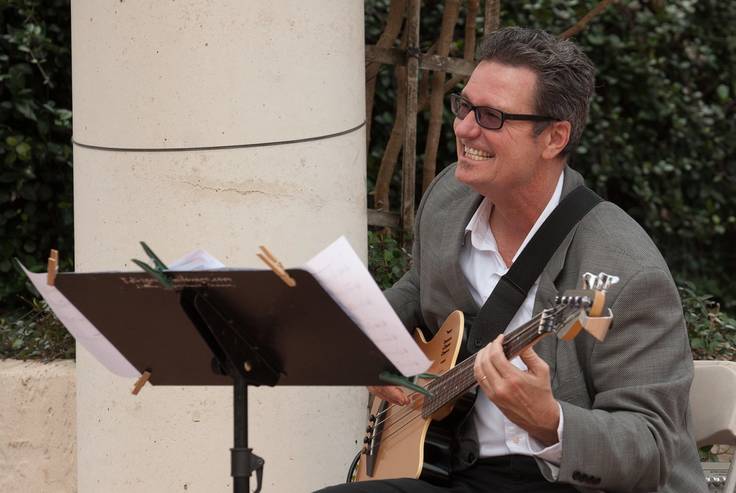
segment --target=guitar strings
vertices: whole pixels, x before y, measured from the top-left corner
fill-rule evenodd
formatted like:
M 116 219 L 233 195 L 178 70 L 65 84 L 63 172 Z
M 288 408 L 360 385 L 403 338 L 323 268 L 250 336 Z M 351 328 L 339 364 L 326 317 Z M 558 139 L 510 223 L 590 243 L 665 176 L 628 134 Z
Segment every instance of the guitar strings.
M 461 380 L 464 375 L 475 362 L 475 353 L 450 369 L 442 376 L 442 380 L 433 380 L 427 384 L 427 389 L 435 391 L 435 397 L 445 396 L 450 385 L 454 386 L 449 394 L 458 396 L 472 389 L 478 383 L 473 379 L 472 383 Z M 395 417 L 394 421 L 384 428 L 377 428 L 387 420 L 388 416 L 378 420 L 380 416 L 384 415 L 397 405 L 391 404 L 384 410 L 376 415 L 377 420 L 374 426 L 375 431 L 374 439 L 381 440 L 387 440 L 401 431 L 415 419 L 423 416 L 427 402 L 426 396 L 421 396 L 423 402 L 415 403 L 421 405 L 421 411 L 413 407 L 402 414 Z M 504 346 L 508 348 L 508 354 L 513 352 L 513 346 L 528 343 L 536 337 L 538 323 L 546 312 L 541 312 L 510 334 L 509 345 L 504 340 Z M 430 415 L 448 403 L 446 401 L 426 414 Z M 565 307 L 556 307 L 551 314 L 556 315 Z M 383 436 L 390 428 L 391 432 L 387 435 Z M 414 391 L 409 397 L 418 394 Z M 458 383 L 462 384 L 459 388 Z
M 510 334 L 509 340 L 504 342 L 504 348 L 508 354 L 513 354 L 517 348 L 522 348 L 538 336 L 538 324 L 543 316 L 556 316 L 568 307 L 564 306 L 556 306 L 551 312 L 541 312 L 533 317 L 526 323 Z M 401 431 L 415 419 L 423 415 L 423 411 L 426 404 L 426 397 L 422 395 L 421 412 L 414 408 L 408 410 L 402 415 L 397 416 L 395 420 L 387 426 L 375 432 L 374 438 L 378 440 L 387 440 Z M 467 358 L 457 365 L 448 370 L 440 381 L 433 380 L 427 384 L 427 390 L 436 390 L 435 396 L 445 395 L 449 384 L 457 385 L 451 380 L 462 378 L 470 365 L 474 364 L 476 353 Z M 470 390 L 478 384 L 473 378 L 473 383 L 466 383 L 459 387 L 453 388 L 449 395 L 459 396 Z M 391 403 L 386 409 L 376 415 L 377 420 L 374 425 L 374 429 L 386 421 L 388 417 L 378 420 L 379 416 L 383 415 L 397 405 Z M 565 323 L 572 321 L 578 314 L 573 314 L 567 317 Z M 427 414 L 431 415 L 448 402 L 445 402 Z M 382 435 L 390 429 L 392 430 L 386 437 Z M 409 396 L 410 398 L 418 392 L 412 392 Z M 405 422 L 395 429 L 401 421 Z
M 526 323 L 509 334 L 508 340 L 505 338 L 503 343 L 504 351 L 508 357 L 515 356 L 517 351 L 527 346 L 545 332 L 539 331 L 539 323 L 543 317 L 547 316 L 556 318 L 566 307 L 565 305 L 555 307 L 551 310 L 541 312 L 533 317 Z M 438 389 L 438 395 L 436 400 L 440 400 L 440 405 L 435 405 L 426 412 L 430 415 L 450 401 L 468 390 L 463 390 L 469 382 L 461 375 L 465 370 L 463 362 L 446 373 L 451 376 L 447 379 L 443 379 L 447 383 Z M 460 377 L 456 378 L 452 375 L 454 368 L 460 368 Z M 458 383 L 464 384 L 462 387 L 457 389 L 452 387 Z M 460 378 L 463 378 L 460 382 L 455 381 Z M 474 363 L 474 357 L 471 363 Z M 450 392 L 447 392 L 449 386 Z
M 449 381 L 453 377 L 466 371 L 466 367 L 474 364 L 475 358 L 475 353 L 450 369 L 442 375 L 441 380 L 432 380 L 427 385 L 427 390 L 435 390 L 444 391 Z M 521 333 L 527 331 L 531 328 L 536 328 L 539 320 L 543 316 L 543 311 L 536 315 L 528 322 L 517 329 L 517 330 L 510 334 L 509 343 L 513 344 L 514 339 L 517 339 Z M 387 408 L 376 415 L 377 418 L 391 410 L 397 404 L 390 404 Z M 384 421 L 378 421 L 377 424 L 380 424 Z M 410 396 L 417 394 L 415 391 Z M 506 345 L 506 340 L 503 344 Z

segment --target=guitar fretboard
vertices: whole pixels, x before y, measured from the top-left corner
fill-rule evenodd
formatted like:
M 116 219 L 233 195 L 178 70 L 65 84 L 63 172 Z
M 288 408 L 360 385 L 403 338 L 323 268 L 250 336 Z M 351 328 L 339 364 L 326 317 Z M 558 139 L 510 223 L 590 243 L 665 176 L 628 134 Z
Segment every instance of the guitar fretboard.
M 444 406 L 458 398 L 477 385 L 473 370 L 477 354 L 473 354 L 428 384 L 427 389 L 432 393 L 432 397 L 425 397 L 422 409 L 422 417 L 427 418 Z M 544 310 L 529 321 L 506 335 L 502 344 L 505 355 L 510 359 L 516 356 L 525 348 L 534 344 L 546 335 L 554 331 L 553 327 L 554 323 L 566 306 L 558 306 Z

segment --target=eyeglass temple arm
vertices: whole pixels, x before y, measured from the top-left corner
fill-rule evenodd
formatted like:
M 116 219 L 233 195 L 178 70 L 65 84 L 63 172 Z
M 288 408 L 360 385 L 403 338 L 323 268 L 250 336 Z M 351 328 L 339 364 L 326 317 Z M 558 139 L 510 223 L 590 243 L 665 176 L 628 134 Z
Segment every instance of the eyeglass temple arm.
M 559 119 L 552 117 L 539 115 L 519 114 L 515 114 L 503 113 L 504 120 L 514 120 L 537 121 L 559 121 Z

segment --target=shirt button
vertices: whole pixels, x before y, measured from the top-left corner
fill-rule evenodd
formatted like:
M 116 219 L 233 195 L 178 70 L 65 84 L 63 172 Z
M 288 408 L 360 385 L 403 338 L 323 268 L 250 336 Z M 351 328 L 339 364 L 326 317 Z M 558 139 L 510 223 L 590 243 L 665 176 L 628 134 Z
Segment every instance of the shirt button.
M 477 348 L 481 348 L 483 344 L 481 339 L 476 337 L 474 341 L 474 346 Z

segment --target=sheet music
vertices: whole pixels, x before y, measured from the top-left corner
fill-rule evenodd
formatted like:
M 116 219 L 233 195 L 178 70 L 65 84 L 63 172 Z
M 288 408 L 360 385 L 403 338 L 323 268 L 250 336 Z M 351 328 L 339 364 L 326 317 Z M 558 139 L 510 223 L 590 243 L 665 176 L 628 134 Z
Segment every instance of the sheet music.
M 410 335 L 345 237 L 341 237 L 306 263 L 305 269 L 313 275 L 330 295 L 404 376 L 412 376 L 426 371 L 431 363 Z
M 90 323 L 88 319 L 67 300 L 56 287 L 47 285 L 47 273 L 33 273 L 29 271 L 21 263 L 21 268 L 59 320 L 81 345 L 87 350 L 101 363 L 112 372 L 123 377 L 137 378 L 141 375 L 132 364 Z

